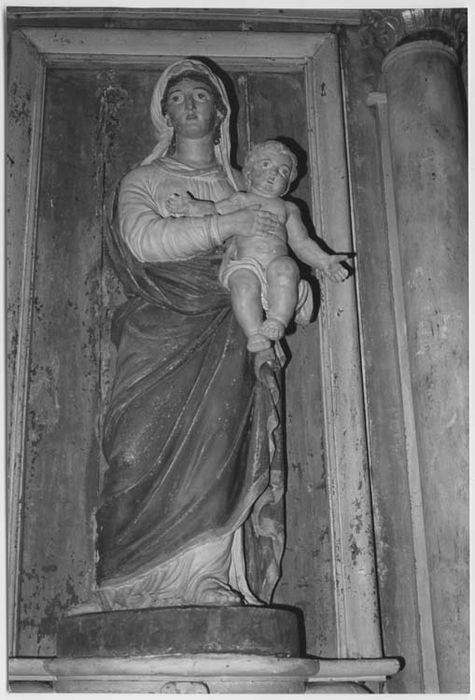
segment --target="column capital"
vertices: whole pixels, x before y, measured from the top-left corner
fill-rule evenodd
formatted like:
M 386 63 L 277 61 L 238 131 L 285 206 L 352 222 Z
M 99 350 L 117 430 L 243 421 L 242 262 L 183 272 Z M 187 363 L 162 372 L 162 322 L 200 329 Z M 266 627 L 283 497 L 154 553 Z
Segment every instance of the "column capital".
M 367 10 L 362 13 L 362 27 L 366 28 L 372 37 L 372 42 L 386 54 L 399 45 L 414 41 L 429 40 L 436 40 L 459 51 L 466 39 L 467 23 L 467 9 L 418 9 L 401 9 Z

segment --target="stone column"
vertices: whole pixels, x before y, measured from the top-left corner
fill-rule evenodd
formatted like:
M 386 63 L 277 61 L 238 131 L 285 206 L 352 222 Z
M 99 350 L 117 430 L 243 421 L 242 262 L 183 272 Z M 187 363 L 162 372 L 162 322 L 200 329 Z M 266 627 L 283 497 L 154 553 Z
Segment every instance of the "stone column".
M 407 354 L 408 401 L 412 422 L 406 440 L 412 440 L 413 452 L 409 465 L 410 498 L 413 519 L 415 568 L 419 581 L 423 686 L 427 692 L 467 692 L 466 681 L 469 667 L 468 648 L 468 369 L 467 127 L 464 91 L 458 56 L 466 19 L 464 11 L 419 9 L 368 13 L 376 42 L 386 54 L 382 64 L 383 87 L 387 102 L 387 130 L 392 169 L 395 228 L 388 233 L 396 242 L 397 261 L 392 260 L 393 290 L 400 297 Z

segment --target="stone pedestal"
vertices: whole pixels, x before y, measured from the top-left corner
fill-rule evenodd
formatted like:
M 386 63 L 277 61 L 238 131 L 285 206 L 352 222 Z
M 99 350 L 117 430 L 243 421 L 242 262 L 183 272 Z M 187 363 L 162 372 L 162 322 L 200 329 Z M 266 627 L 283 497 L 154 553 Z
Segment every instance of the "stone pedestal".
M 326 661 L 304 657 L 302 620 L 298 610 L 249 607 L 215 607 L 163 608 L 95 613 L 64 618 L 60 623 L 57 636 L 58 657 L 44 662 L 44 671 L 56 692 L 219 693 L 293 693 L 370 692 L 365 682 L 379 683 L 399 669 L 399 663 L 393 659 Z M 21 679 L 20 668 L 17 664 L 17 680 Z
M 95 613 L 69 617 L 60 622 L 57 637 L 58 659 L 51 662 L 50 669 L 58 677 L 54 685 L 57 692 L 183 692 L 294 693 L 303 692 L 305 682 L 318 668 L 318 661 L 301 659 L 303 634 L 298 611 L 249 606 L 245 607 L 208 607 L 156 608 Z
M 399 660 L 388 658 L 323 660 L 319 659 L 282 658 L 260 655 L 230 654 L 209 654 L 187 655 L 173 655 L 109 658 L 104 657 L 40 659 L 9 659 L 9 688 L 15 692 L 49 692 L 53 689 L 58 692 L 157 692 L 161 693 L 268 692 L 323 694 L 381 692 L 383 683 L 400 669 Z
M 112 658 L 55 659 L 48 664 L 48 670 L 55 674 L 54 688 L 56 692 L 197 693 L 303 693 L 307 679 L 318 672 L 318 661 L 298 658 L 281 658 L 267 655 L 231 654 L 215 654 L 171 655 Z
M 249 606 L 245 607 L 211 607 L 155 608 L 95 613 L 67 617 L 60 622 L 57 635 L 57 654 L 61 657 L 81 658 L 92 657 L 120 657 L 154 655 L 223 653 L 269 655 L 280 657 L 300 657 L 303 652 L 301 641 L 303 637 L 298 611 Z

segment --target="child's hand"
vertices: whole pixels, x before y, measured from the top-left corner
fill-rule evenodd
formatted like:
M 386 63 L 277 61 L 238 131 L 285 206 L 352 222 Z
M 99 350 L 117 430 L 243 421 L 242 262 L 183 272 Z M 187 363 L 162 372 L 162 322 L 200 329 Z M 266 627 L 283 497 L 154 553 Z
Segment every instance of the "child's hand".
M 176 193 L 171 195 L 165 202 L 167 208 L 173 216 L 203 217 L 208 215 L 212 215 L 216 214 L 216 207 L 214 203 L 210 201 L 200 200 L 195 199 L 189 192 L 187 192 L 180 194 Z
M 174 193 L 167 199 L 165 203 L 166 207 L 171 214 L 175 216 L 190 216 L 192 207 L 193 199 L 190 194 L 187 192 L 182 194 Z
M 329 279 L 335 282 L 341 282 L 346 280 L 350 276 L 350 271 L 341 264 L 351 259 L 352 256 L 345 254 L 336 254 L 334 255 L 327 255 L 319 264 L 316 269 Z

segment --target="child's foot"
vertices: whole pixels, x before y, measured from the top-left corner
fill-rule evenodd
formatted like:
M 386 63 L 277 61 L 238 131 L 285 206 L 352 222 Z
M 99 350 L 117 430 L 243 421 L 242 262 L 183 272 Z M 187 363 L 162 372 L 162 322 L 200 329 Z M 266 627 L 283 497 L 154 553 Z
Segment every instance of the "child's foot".
M 273 318 L 269 318 L 265 321 L 264 321 L 260 328 L 260 332 L 270 340 L 277 340 L 283 337 L 285 333 L 285 325 L 280 321 Z
M 269 339 L 260 333 L 252 334 L 248 339 L 247 348 L 249 352 L 256 353 L 260 351 L 265 350 L 271 347 L 271 344 Z

